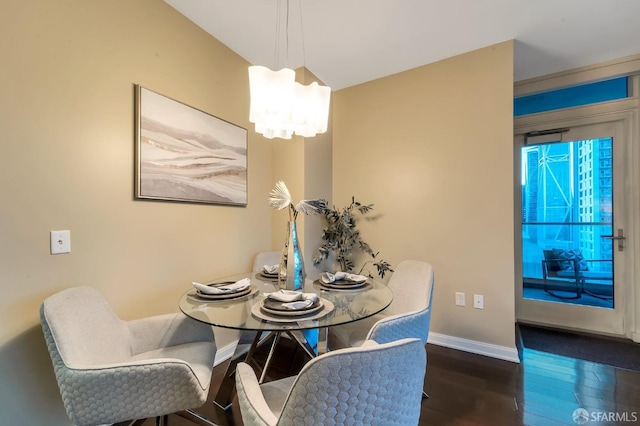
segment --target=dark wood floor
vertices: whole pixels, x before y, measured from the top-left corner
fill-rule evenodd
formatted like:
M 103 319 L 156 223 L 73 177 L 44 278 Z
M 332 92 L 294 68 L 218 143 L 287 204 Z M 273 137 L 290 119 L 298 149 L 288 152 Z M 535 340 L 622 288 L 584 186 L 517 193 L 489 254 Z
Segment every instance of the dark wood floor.
M 425 380 L 425 389 L 430 397 L 422 402 L 420 425 L 528 425 L 533 426 L 576 425 L 572 415 L 577 408 L 585 408 L 589 417 L 588 425 L 640 424 L 640 373 L 589 362 L 526 349 L 522 349 L 522 363 L 518 364 L 428 344 L 427 372 Z M 236 403 L 228 414 L 216 409 L 209 401 L 205 406 L 195 411 L 221 425 L 243 425 Z M 274 377 L 288 373 L 285 367 L 293 366 L 294 370 L 304 363 L 304 356 L 285 344 L 280 348 L 277 358 L 285 361 L 273 369 Z M 211 387 L 213 394 L 226 367 L 226 362 L 215 368 Z M 172 426 L 191 426 L 195 424 L 175 415 L 170 415 L 167 423 Z M 156 420 L 136 421 L 136 426 L 153 426 Z

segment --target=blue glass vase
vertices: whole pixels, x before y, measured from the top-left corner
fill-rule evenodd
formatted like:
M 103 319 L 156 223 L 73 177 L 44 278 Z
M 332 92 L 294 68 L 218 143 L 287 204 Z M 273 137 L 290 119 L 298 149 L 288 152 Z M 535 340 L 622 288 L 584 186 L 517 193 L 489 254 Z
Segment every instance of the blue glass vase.
M 280 288 L 291 290 L 298 290 L 302 291 L 306 277 L 303 257 L 298 238 L 296 223 L 295 221 L 288 222 L 288 233 L 282 253 L 279 271 L 279 282 Z

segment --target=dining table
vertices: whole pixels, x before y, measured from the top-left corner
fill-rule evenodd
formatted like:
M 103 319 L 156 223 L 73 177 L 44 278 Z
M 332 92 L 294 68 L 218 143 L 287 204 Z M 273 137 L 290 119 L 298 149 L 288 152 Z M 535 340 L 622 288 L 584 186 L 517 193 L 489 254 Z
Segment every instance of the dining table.
M 180 310 L 190 318 L 217 327 L 239 330 L 238 342 L 213 401 L 220 408 L 230 410 L 235 384 L 235 370 L 238 363 L 250 360 L 257 348 L 270 340 L 272 345 L 261 373 L 260 382 L 264 381 L 264 376 L 280 336 L 285 335 L 293 340 L 312 358 L 329 350 L 327 346 L 328 328 L 361 320 L 379 313 L 388 307 L 393 299 L 393 292 L 384 282 L 369 277 L 351 285 L 324 282 L 320 279 L 306 278 L 299 291 L 307 296 L 311 295 L 315 301 L 311 309 L 304 311 L 272 311 L 269 303 L 270 295 L 284 289 L 279 283 L 277 276 L 266 275 L 261 271 L 221 277 L 202 284 L 209 286 L 231 285 L 247 280 L 250 284 L 248 288 L 236 294 L 207 295 L 192 287 L 182 295 L 179 301 Z M 307 338 L 310 330 L 317 330 L 317 343 Z

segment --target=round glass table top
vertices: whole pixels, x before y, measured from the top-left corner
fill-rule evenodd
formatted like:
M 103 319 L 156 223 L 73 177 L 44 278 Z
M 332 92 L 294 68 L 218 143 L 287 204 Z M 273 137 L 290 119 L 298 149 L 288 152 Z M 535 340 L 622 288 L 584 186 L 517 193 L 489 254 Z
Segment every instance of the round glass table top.
M 348 289 L 339 288 L 335 289 L 326 288 L 317 281 L 306 279 L 303 293 L 316 293 L 323 307 L 305 315 L 299 315 L 295 312 L 278 315 L 271 315 L 261 308 L 266 294 L 279 290 L 277 279 L 272 281 L 258 273 L 252 272 L 217 279 L 205 284 L 212 284 L 224 282 L 235 282 L 248 277 L 252 286 L 247 294 L 234 298 L 212 300 L 199 296 L 193 287 L 180 298 L 179 307 L 184 314 L 196 320 L 219 327 L 243 330 L 270 331 L 299 330 L 328 327 L 352 322 L 372 316 L 388 307 L 393 298 L 393 292 L 383 283 L 369 278 L 364 285 L 354 286 Z

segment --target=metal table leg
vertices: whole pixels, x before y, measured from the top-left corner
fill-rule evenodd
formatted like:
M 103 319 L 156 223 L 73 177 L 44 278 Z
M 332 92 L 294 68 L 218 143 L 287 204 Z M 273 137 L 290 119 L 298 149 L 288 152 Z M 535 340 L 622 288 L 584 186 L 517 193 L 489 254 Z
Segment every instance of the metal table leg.
M 238 344 L 235 349 L 234 353 L 228 366 L 217 393 L 213 401 L 215 405 L 224 410 L 229 410 L 231 407 L 232 394 L 235 388 L 235 373 L 237 364 L 251 358 L 257 346 L 267 338 L 261 340 L 262 332 L 258 331 L 251 331 L 247 330 L 240 333 Z
M 299 344 L 309 357 L 314 358 L 318 355 L 317 354 L 313 347 L 309 343 L 303 333 L 299 330 L 287 330 L 286 333 Z
M 240 332 L 239 340 L 216 395 L 213 401 L 216 406 L 226 411 L 231 408 L 232 395 L 235 388 L 235 373 L 237 364 L 244 361 L 248 361 L 253 357 L 255 350 L 274 335 L 274 339 L 260 377 L 260 383 L 262 383 L 271 360 L 280 336 L 282 332 L 271 332 L 265 336 L 262 336 L 263 332 L 259 331 L 247 331 Z M 316 348 L 311 345 L 301 330 L 287 330 L 286 333 L 297 343 L 298 343 L 309 357 L 313 358 L 317 356 Z

